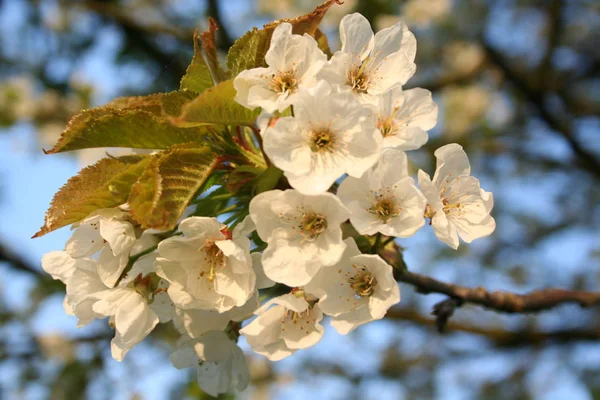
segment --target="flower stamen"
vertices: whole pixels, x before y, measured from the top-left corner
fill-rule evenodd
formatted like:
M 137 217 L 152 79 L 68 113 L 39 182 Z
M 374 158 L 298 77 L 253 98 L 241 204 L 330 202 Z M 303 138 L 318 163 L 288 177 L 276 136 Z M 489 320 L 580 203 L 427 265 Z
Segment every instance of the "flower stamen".
M 205 254 L 205 259 L 210 267 L 209 268 L 209 272 L 206 278 L 209 282 L 213 282 L 215 278 L 216 274 L 216 269 L 221 266 L 225 264 L 225 258 L 223 253 L 220 248 L 216 245 L 215 241 L 207 240 L 202 249 Z M 200 271 L 200 277 L 205 277 L 205 271 Z
M 329 129 L 325 128 L 325 129 L 314 130 L 310 132 L 309 139 L 309 143 L 310 149 L 314 152 L 333 152 L 336 142 L 336 137 Z
M 377 285 L 377 280 L 373 275 L 365 266 L 353 265 L 353 269 L 357 270 L 357 274 L 347 279 L 350 286 L 354 291 L 356 296 L 360 298 L 365 297 L 371 296 L 374 292 Z
M 298 82 L 296 78 L 296 72 L 297 71 L 293 70 L 281 72 L 279 75 L 273 75 L 272 79 L 269 83 L 269 87 L 271 91 L 278 93 L 293 93 L 297 91 L 298 87 Z
M 347 78 L 347 83 L 352 89 L 358 93 L 366 93 L 369 85 L 370 78 L 366 73 L 366 69 L 369 59 L 370 58 L 366 58 L 360 65 L 356 66 L 348 71 Z
M 310 240 L 314 240 L 322 233 L 326 230 L 328 226 L 326 217 L 322 215 L 315 212 L 310 212 L 303 214 L 299 227 L 300 233 L 305 237 Z
M 401 210 L 395 203 L 394 199 L 381 196 L 379 196 L 376 203 L 368 209 L 368 212 L 377 216 L 377 218 L 384 222 L 388 221 L 392 218 L 399 215 Z

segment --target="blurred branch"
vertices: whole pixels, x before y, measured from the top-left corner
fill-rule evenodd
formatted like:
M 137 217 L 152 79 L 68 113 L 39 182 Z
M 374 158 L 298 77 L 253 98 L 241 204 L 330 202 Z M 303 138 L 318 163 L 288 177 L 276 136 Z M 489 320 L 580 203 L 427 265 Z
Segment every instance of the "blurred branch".
M 160 64 L 172 68 L 173 75 L 173 82 L 178 83 L 181 76 L 185 74 L 187 66 L 183 64 L 172 55 L 164 51 L 161 46 L 153 42 L 148 36 L 154 34 L 166 34 L 183 41 L 191 45 L 193 40 L 193 31 L 181 31 L 170 27 L 154 24 L 145 25 L 136 19 L 131 17 L 120 7 L 93 0 L 87 0 L 76 3 L 80 6 L 105 18 L 111 19 L 121 26 L 126 36 L 131 39 L 134 39 L 141 49 Z
M 483 328 L 451 322 L 450 321 L 445 329 L 455 332 L 463 332 L 485 337 L 499 347 L 519 347 L 525 345 L 539 345 L 548 342 L 558 342 L 563 343 L 575 341 L 595 341 L 600 340 L 600 328 L 590 329 L 569 329 L 545 332 L 529 330 L 509 331 L 498 328 Z M 386 313 L 386 318 L 390 319 L 411 321 L 420 325 L 431 326 L 436 325 L 435 321 L 412 310 L 396 308 L 392 308 Z
M 22 258 L 17 255 L 4 246 L 5 245 L 0 244 L 0 262 L 6 262 L 11 267 L 19 271 L 27 273 L 36 277 L 45 281 L 49 276 L 44 273 L 40 270 L 36 268 Z
M 193 36 L 193 31 L 189 31 L 181 30 L 171 27 L 153 23 L 149 24 L 143 24 L 131 15 L 135 14 L 133 10 L 128 10 L 120 6 L 92 0 L 77 2 L 75 4 L 99 15 L 110 18 L 114 20 L 123 26 L 126 26 L 135 30 L 151 34 L 166 34 L 191 43 Z
M 532 85 L 511 67 L 505 60 L 503 55 L 482 39 L 482 45 L 487 55 L 489 60 L 501 70 L 506 78 L 513 83 L 516 88 L 524 95 L 527 100 L 537 108 L 539 116 L 543 119 L 550 128 L 560 134 L 569 144 L 573 152 L 579 159 L 581 166 L 597 178 L 600 178 L 600 161 L 591 153 L 586 150 L 582 144 L 576 139 L 570 123 L 556 116 L 548 107 L 545 100 L 545 92 L 536 88 Z
M 408 271 L 402 263 L 397 260 L 400 250 L 396 245 L 395 250 L 385 250 L 379 253 L 385 260 L 396 268 L 394 271 L 396 280 L 415 286 L 416 292 L 424 294 L 437 293 L 446 295 L 455 300 L 455 307 L 459 307 L 465 303 L 475 304 L 492 310 L 510 313 L 525 313 L 545 311 L 562 304 L 575 303 L 583 307 L 588 307 L 600 305 L 600 292 L 591 292 L 575 291 L 552 288 L 539 290 L 524 294 L 518 294 L 510 292 L 498 291 L 491 292 L 481 287 L 471 288 L 443 282 L 427 276 Z
M 552 0 L 547 6 L 546 14 L 547 12 L 547 43 L 544 55 L 540 65 L 541 73 L 538 77 L 543 82 L 551 82 L 553 76 L 552 61 L 552 57 L 556 48 L 558 47 L 560 36 L 563 28 L 562 23 L 563 0 Z
M 206 15 L 213 18 L 217 24 L 218 29 L 217 32 L 217 44 L 219 49 L 223 51 L 227 52 L 229 48 L 233 45 L 233 42 L 226 26 L 222 19 L 222 14 L 219 6 L 223 3 L 216 0 L 207 0 L 207 8 Z
M 438 293 L 447 295 L 464 303 L 470 303 L 494 310 L 509 313 L 524 313 L 544 311 L 565 303 L 575 303 L 583 307 L 589 307 L 600 304 L 600 292 L 586 292 L 565 290 L 552 288 L 539 290 L 524 294 L 501 291 L 490 292 L 481 287 L 471 288 L 447 283 L 422 275 L 406 271 L 398 274 L 397 280 L 407 283 L 415 287 L 417 292 L 425 294 Z

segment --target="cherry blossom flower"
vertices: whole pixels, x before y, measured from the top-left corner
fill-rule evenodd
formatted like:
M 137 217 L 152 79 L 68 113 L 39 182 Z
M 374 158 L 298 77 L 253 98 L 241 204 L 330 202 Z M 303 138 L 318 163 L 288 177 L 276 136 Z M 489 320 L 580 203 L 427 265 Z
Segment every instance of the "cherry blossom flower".
M 316 75 L 326 62 L 328 57 L 319 49 L 315 40 L 307 34 L 302 36 L 292 34 L 292 26 L 288 23 L 282 23 L 275 28 L 272 36 L 270 46 L 265 56 L 268 67 L 261 67 L 243 71 L 234 79 L 234 86 L 237 91 L 235 101 L 247 108 L 252 108 L 260 107 L 269 112 L 283 111 L 293 102 L 297 92 L 304 87 L 310 87 L 316 83 Z
M 298 94 L 293 107 L 295 117 L 282 117 L 264 133 L 264 150 L 272 162 L 283 171 L 291 186 L 304 194 L 311 195 L 323 193 L 340 177 L 345 173 L 358 178 L 377 161 L 380 155 L 382 138 L 375 125 L 371 110 L 364 107 L 349 93 L 335 93 L 326 82 L 320 81 L 317 85 Z
M 403 85 L 415 72 L 416 39 L 403 22 L 399 22 L 393 26 L 382 30 L 374 35 L 367 18 L 358 13 L 345 15 L 340 24 L 340 37 L 342 44 L 341 50 L 336 52 L 328 63 L 318 74 L 318 79 L 323 79 L 343 90 L 352 91 L 363 102 L 373 102 L 376 96 L 382 94 L 397 84 Z
M 112 356 L 120 362 L 127 352 L 136 344 L 143 340 L 159 321 L 166 322 L 172 318 L 173 306 L 167 296 L 158 288 L 166 286 L 166 282 L 153 278 L 152 264 L 155 257 L 152 253 L 140 258 L 132 267 L 128 277 L 123 278 L 117 287 L 111 288 L 104 283 L 98 273 L 100 261 L 84 258 L 73 258 L 65 251 L 47 253 L 42 260 L 43 268 L 53 276 L 66 284 L 66 294 L 64 304 L 65 312 L 78 318 L 78 328 L 88 324 L 95 318 L 113 317 L 116 334 L 111 344 Z M 137 244 L 143 249 L 147 244 L 143 241 Z
M 423 215 L 427 201 L 424 196 L 416 187 L 412 178 L 408 176 L 407 158 L 404 152 L 393 149 L 386 149 L 382 154 L 382 158 L 374 168 L 366 173 L 360 178 L 347 177 L 339 186 L 337 194 L 341 200 L 350 211 L 350 220 L 352 224 L 360 234 L 372 235 L 378 232 L 389 236 L 404 237 L 410 237 L 425 224 Z
M 376 99 L 375 106 L 375 113 L 379 130 L 383 138 L 383 147 L 388 148 L 392 147 L 403 151 L 418 149 L 428 141 L 428 135 L 426 131 L 433 128 L 437 122 L 438 106 L 433 102 L 431 94 L 428 90 L 419 88 L 404 90 L 398 85 L 391 89 Z
M 257 232 L 261 239 L 269 244 L 263 253 L 262 260 L 265 275 L 272 280 L 292 287 L 301 286 L 309 282 L 322 265 L 331 265 L 338 261 L 342 254 L 344 246 L 340 224 L 349 218 L 349 212 L 339 199 L 331 193 L 327 193 L 315 196 L 305 196 L 295 190 L 274 190 L 259 194 L 250 201 L 250 215 L 256 224 Z
M 87 298 L 95 300 L 92 307 L 93 311 L 103 317 L 114 317 L 115 336 L 111 342 L 111 352 L 114 360 L 121 361 L 128 351 L 147 336 L 159 322 L 159 318 L 148 304 L 148 297 L 150 293 L 150 278 L 136 279 L 131 286 L 113 288 L 92 294 Z
M 44 255 L 42 259 L 42 268 L 55 279 L 61 280 L 66 286 L 66 294 L 63 304 L 66 314 L 78 317 L 77 327 L 81 327 L 87 325 L 94 319 L 103 317 L 93 311 L 92 307 L 94 300 L 88 298 L 91 295 L 109 288 L 103 283 L 98 274 L 97 261 L 86 258 L 73 258 L 65 251 L 54 251 Z
M 260 307 L 260 303 L 257 292 L 241 307 L 234 307 L 227 311 L 220 313 L 214 310 L 188 309 L 184 309 L 176 308 L 176 316 L 174 319 L 174 323 L 177 329 L 184 334 L 192 338 L 197 338 L 212 330 L 220 331 L 224 330 L 231 321 L 237 322 L 241 322 L 251 317 L 256 310 Z
M 312 281 L 305 287 L 305 291 L 319 297 L 318 305 L 324 314 L 332 316 L 332 325 L 340 334 L 347 334 L 358 326 L 374 320 L 383 318 L 389 308 L 400 301 L 400 293 L 398 285 L 393 276 L 392 267 L 377 255 L 362 255 L 353 239 L 349 238 L 345 241 L 347 246 L 343 256 L 337 264 L 322 268 Z
M 110 287 L 114 285 L 127 265 L 131 250 L 136 241 L 136 235 L 133 225 L 127 221 L 128 214 L 118 209 L 101 209 L 94 212 L 80 222 L 72 225 L 73 234 L 66 244 L 65 251 L 74 258 L 89 257 L 99 252 L 98 273 L 105 284 Z
M 249 240 L 243 236 L 232 238 L 226 227 L 213 218 L 203 217 L 188 217 L 179 224 L 179 229 L 184 236 L 175 236 L 162 241 L 158 247 L 159 257 L 154 265 L 158 275 L 169 282 L 168 294 L 177 307 L 188 309 L 195 308 L 209 310 L 213 309 L 222 312 L 245 304 L 255 290 L 255 276 L 249 251 Z
M 258 317 L 249 324 L 240 330 L 250 345 L 253 351 L 266 357 L 273 361 L 278 361 L 294 353 L 298 350 L 310 347 L 317 343 L 322 337 L 324 330 L 320 322 L 324 316 L 318 306 L 310 303 L 300 290 L 296 292 L 288 294 L 271 299 L 255 312 Z
M 428 174 L 419 169 L 418 178 L 419 186 L 428 202 L 425 214 L 425 218 L 430 218 L 430 222 L 437 237 L 442 241 L 455 249 L 459 246 L 459 237 L 469 244 L 475 239 L 490 235 L 495 229 L 495 220 L 490 214 L 493 207 L 493 194 L 480 188 L 480 184 L 478 179 L 470 175 L 470 164 L 466 154 L 460 145 L 454 143 L 438 148 L 434 153 L 437 159 L 436 170 L 432 181 Z
M 175 368 L 179 369 L 196 367 L 198 383 L 201 389 L 210 395 L 216 397 L 220 394 L 233 390 L 242 391 L 248 386 L 250 377 L 248 368 L 243 351 L 223 331 L 211 331 L 193 341 L 184 339 L 179 342 L 176 350 L 171 354 L 170 359 Z

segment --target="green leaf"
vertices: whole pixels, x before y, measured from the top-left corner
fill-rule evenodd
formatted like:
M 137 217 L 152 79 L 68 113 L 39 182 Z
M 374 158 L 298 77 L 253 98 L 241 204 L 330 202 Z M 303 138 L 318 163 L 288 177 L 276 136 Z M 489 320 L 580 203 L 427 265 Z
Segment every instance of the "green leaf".
M 264 169 L 251 166 L 244 165 L 237 168 L 231 172 L 227 178 L 226 187 L 231 192 L 236 193 L 248 187 L 256 177 L 263 173 Z
M 189 90 L 197 93 L 201 93 L 215 84 L 225 79 L 226 75 L 220 66 L 217 55 L 215 40 L 215 33 L 218 28 L 214 20 L 209 17 L 209 29 L 201 34 L 197 29 L 194 33 L 194 55 L 192 61 L 180 83 L 181 90 Z
M 329 8 L 335 4 L 343 4 L 338 0 L 328 0 L 319 6 L 312 12 L 294 19 L 284 19 L 267 24 L 261 29 L 254 28 L 236 41 L 230 49 L 227 58 L 227 65 L 230 71 L 230 76 L 235 76 L 244 70 L 265 66 L 264 57 L 269 47 L 272 34 L 277 25 L 286 22 L 291 23 L 293 33 L 301 35 L 305 33 L 314 36 L 323 17 Z
M 331 58 L 332 54 L 331 49 L 330 49 L 327 37 L 320 29 L 317 29 L 314 34 L 313 36 L 315 39 L 319 48 L 326 54 L 328 58 Z
M 128 200 L 133 218 L 145 228 L 152 228 L 162 230 L 168 230 L 173 229 L 193 197 L 210 175 L 219 160 L 209 148 L 195 144 L 176 145 L 164 152 L 155 155 L 149 163 L 144 172 L 133 186 Z
M 126 156 L 116 158 L 105 158 L 93 165 L 85 168 L 72 178 L 56 193 L 46 214 L 44 226 L 33 237 L 38 237 L 62 227 L 79 221 L 97 209 L 114 207 L 126 203 L 131 187 L 142 173 L 152 157 L 142 156 Z
M 236 93 L 232 80 L 227 80 L 207 90 L 183 107 L 183 111 L 180 117 L 172 120 L 176 126 L 185 127 L 214 124 L 231 125 L 252 125 L 260 113 L 260 109 L 250 110 L 233 101 Z
M 193 214 L 195 216 L 200 216 L 215 217 L 219 215 L 220 211 L 226 209 L 229 203 L 232 199 L 232 194 L 224 187 L 220 187 L 215 190 L 207 194 L 203 197 L 194 202 L 196 205 L 196 209 Z
M 283 174 L 283 172 L 274 166 L 269 166 L 258 178 L 255 187 L 255 194 L 257 194 L 274 189 L 277 185 L 279 181 Z
M 180 90 L 189 90 L 197 93 L 201 93 L 205 90 L 213 86 L 214 83 L 209 69 L 202 55 L 201 44 L 198 30 L 196 30 L 194 34 L 194 54 L 191 63 L 188 67 L 185 74 L 182 78 L 180 84 Z
M 201 143 L 206 130 L 202 128 L 184 128 L 174 126 L 169 119 L 180 114 L 184 105 L 198 95 L 190 92 L 172 92 L 145 96 L 119 98 L 104 106 L 85 110 L 71 119 L 58 142 L 52 149 L 44 152 L 51 154 L 67 151 L 89 148 L 106 147 L 118 147 L 156 149 L 164 149 L 176 144 L 195 142 Z

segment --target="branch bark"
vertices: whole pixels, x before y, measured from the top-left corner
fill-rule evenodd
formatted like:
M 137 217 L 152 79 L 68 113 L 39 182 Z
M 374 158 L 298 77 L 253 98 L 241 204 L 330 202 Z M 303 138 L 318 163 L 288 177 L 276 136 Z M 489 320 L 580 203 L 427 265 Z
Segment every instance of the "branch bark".
M 522 93 L 529 103 L 535 106 L 541 119 L 554 131 L 561 135 L 568 143 L 575 156 L 578 158 L 579 164 L 595 177 L 600 179 L 600 160 L 592 153 L 587 150 L 576 138 L 570 122 L 556 116 L 554 112 L 548 108 L 545 100 L 546 92 L 537 88 L 532 85 L 520 74 L 512 68 L 501 53 L 483 40 L 482 45 L 486 52 L 488 58 L 496 67 L 500 69 L 506 78 Z
M 19 271 L 32 275 L 41 280 L 46 280 L 50 277 L 39 269 L 34 267 L 28 262 L 8 249 L 4 245 L 0 244 L 0 262 L 7 262 L 9 266 L 10 266 Z
M 491 341 L 495 346 L 505 348 L 516 347 L 520 347 L 524 345 L 531 345 L 535 346 L 553 342 L 564 343 L 576 341 L 595 341 L 600 340 L 600 327 L 592 329 L 568 329 L 545 332 L 530 330 L 509 331 L 498 328 L 483 328 L 475 326 L 461 324 L 453 322 L 449 322 L 446 329 L 453 332 L 463 332 L 472 334 L 482 336 Z M 386 318 L 396 320 L 404 320 L 427 326 L 434 326 L 436 322 L 412 310 L 397 308 L 391 308 L 386 315 Z
M 459 301 L 459 306 L 465 303 L 469 303 L 481 306 L 488 309 L 508 313 L 528 313 L 549 310 L 562 304 L 573 303 L 586 307 L 600 305 L 600 292 L 588 292 L 567 290 L 555 288 L 551 288 L 533 291 L 525 294 L 519 294 L 503 291 L 489 291 L 481 287 L 472 288 L 448 283 L 426 276 L 408 271 L 403 266 L 397 262 L 397 255 L 400 249 L 383 251 L 379 253 L 387 262 L 396 267 L 394 271 L 396 280 L 414 286 L 417 292 L 424 294 L 437 293 L 446 295 Z
M 406 271 L 398 273 L 397 280 L 407 283 L 415 287 L 418 292 L 423 294 L 438 293 L 460 300 L 465 303 L 472 303 L 486 308 L 508 313 L 523 313 L 538 312 L 551 309 L 559 305 L 569 303 L 575 303 L 583 307 L 589 307 L 600 304 L 600 292 L 583 292 L 552 288 L 533 291 L 525 294 L 518 294 L 510 292 L 500 291 L 491 292 L 481 287 L 471 288 L 447 283 L 422 275 Z

